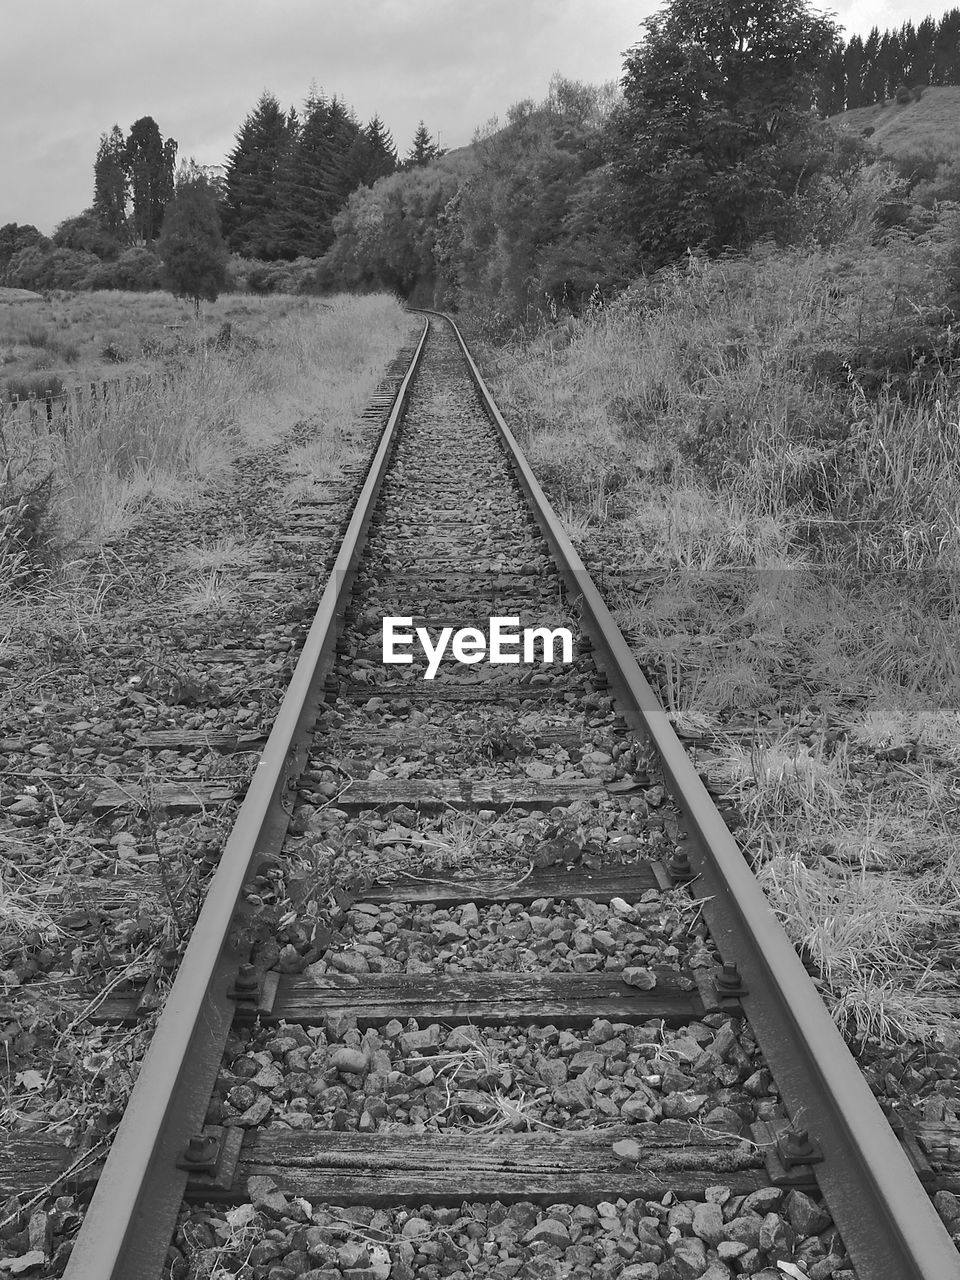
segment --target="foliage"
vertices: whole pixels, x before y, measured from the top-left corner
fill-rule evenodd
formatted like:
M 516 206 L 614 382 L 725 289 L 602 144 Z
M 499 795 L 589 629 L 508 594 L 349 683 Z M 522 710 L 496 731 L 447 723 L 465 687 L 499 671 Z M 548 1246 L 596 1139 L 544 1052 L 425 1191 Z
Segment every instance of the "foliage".
M 269 261 L 321 256 L 333 241 L 332 219 L 353 189 L 394 171 L 397 161 L 391 137 L 377 115 L 362 128 L 342 100 L 312 90 L 300 116 L 294 109 L 285 114 L 274 95 L 264 94 L 240 130 L 228 165 L 222 211 L 226 241 L 232 252 Z
M 124 155 L 125 167 L 129 180 L 133 210 L 132 219 L 135 236 L 145 243 L 150 243 L 159 236 L 167 203 L 172 199 L 174 191 L 174 171 L 178 144 L 172 139 L 163 140 L 158 127 L 152 117 L 146 116 L 134 122 L 126 141 Z
M 75 216 L 64 220 L 57 227 L 52 238 L 54 246 L 92 254 L 102 261 L 109 261 L 117 259 L 123 243 L 106 229 L 95 209 L 92 207 Z
M 8 223 L 0 228 L 0 284 L 11 286 L 6 274 L 11 261 L 21 250 L 29 248 L 48 248 L 51 242 L 31 224 Z
M 100 263 L 94 267 L 87 279 L 84 287 L 97 290 L 120 290 L 140 292 L 149 292 L 162 287 L 162 264 L 155 251 L 142 247 L 130 247 L 122 252 L 115 261 Z
M 881 31 L 874 26 L 865 41 L 857 34 L 844 45 L 841 41 L 826 57 L 820 71 L 817 99 L 821 113 L 831 115 L 894 98 L 902 106 L 915 99 L 924 85 L 960 85 L 960 8 L 945 12 L 938 22 L 929 16 L 916 26 L 910 20 L 896 30 Z
M 491 309 L 516 318 L 533 311 L 582 306 L 592 294 L 628 279 L 632 262 L 618 239 L 613 178 L 603 159 L 603 127 L 613 100 L 612 90 L 589 87 L 556 76 L 543 103 L 524 102 L 512 107 L 505 127 L 493 120 L 469 150 L 409 167 L 366 190 L 355 191 L 335 221 L 337 238 L 324 267 L 342 287 L 385 287 L 420 300 Z
M 21 250 L 12 257 L 5 272 L 4 281 L 7 286 L 38 291 L 56 289 L 77 289 L 83 287 L 91 272 L 99 266 L 99 259 L 90 253 L 52 247 L 44 248 L 39 245 L 31 245 Z
M 626 54 L 623 103 L 612 128 L 612 153 L 623 193 L 624 216 L 630 237 L 655 261 L 666 261 L 697 247 L 711 252 L 746 246 L 765 235 L 783 236 L 788 220 L 788 204 L 830 157 L 831 140 L 810 114 L 817 72 L 837 37 L 833 22 L 809 12 L 804 0 L 740 0 L 722 10 L 705 0 L 676 0 L 646 22 L 646 39 Z
M 192 298 L 198 311 L 201 298 L 214 302 L 226 285 L 227 273 L 227 252 L 222 236 L 215 192 L 202 173 L 188 174 L 178 187 L 173 200 L 167 209 L 158 246 L 167 284 L 176 296 Z
M 109 134 L 102 134 L 94 167 L 95 187 L 93 209 L 106 234 L 119 242 L 128 243 L 130 238 L 127 216 L 130 182 L 127 161 L 127 147 L 123 134 L 118 125 L 114 124 Z
M 440 149 L 433 140 L 425 122 L 421 119 L 416 130 L 411 147 L 407 154 L 405 161 L 405 167 L 422 167 L 440 155 Z
M 360 188 L 349 197 L 343 210 L 333 219 L 336 241 L 327 259 L 327 267 L 343 288 L 384 288 L 409 298 L 418 287 L 425 298 L 432 291 L 437 272 L 434 250 L 441 212 L 457 191 L 458 179 L 454 170 L 438 165 L 401 172 L 379 180 L 370 188 Z
M 263 93 L 253 112 L 244 120 L 228 162 L 222 211 L 223 232 L 230 250 L 250 257 L 273 258 L 280 256 L 278 232 L 280 172 L 290 147 L 295 122 L 285 114 L 273 94 Z

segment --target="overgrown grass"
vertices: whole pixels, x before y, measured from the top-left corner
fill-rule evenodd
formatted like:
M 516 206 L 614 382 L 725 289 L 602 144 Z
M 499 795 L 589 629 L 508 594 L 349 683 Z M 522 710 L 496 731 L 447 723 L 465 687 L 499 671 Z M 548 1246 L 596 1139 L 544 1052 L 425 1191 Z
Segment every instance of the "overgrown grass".
M 323 457 L 324 474 L 332 475 L 349 448 L 351 426 L 411 323 L 393 299 L 372 296 L 319 302 L 299 299 L 222 300 L 221 316 L 231 316 L 231 333 L 212 342 L 213 323 L 188 328 L 173 351 L 152 360 L 149 370 L 107 394 L 67 399 L 67 411 L 48 423 L 42 409 L 31 415 L 25 408 L 0 418 L 0 467 L 4 467 L 0 508 L 9 511 L 50 477 L 48 489 L 31 525 L 7 519 L 7 538 L 0 537 L 0 554 L 37 550 L 52 551 L 81 542 L 98 541 L 124 528 L 147 500 L 188 501 L 195 485 L 225 473 L 242 448 L 278 441 L 298 421 L 315 426 L 313 450 Z M 141 301 L 149 322 L 155 322 L 156 298 L 148 296 Z M 248 330 L 241 317 L 258 321 Z
M 936 972 L 943 958 L 917 947 L 938 905 L 956 901 L 958 866 L 946 835 L 957 803 L 942 773 L 960 758 L 960 392 L 945 304 L 951 299 L 948 264 L 957 227 L 946 220 L 921 237 L 891 236 L 882 246 L 855 237 L 831 250 L 757 251 L 745 259 L 689 264 L 638 284 L 605 310 L 489 354 L 498 399 L 579 545 L 603 567 L 608 595 L 676 726 L 712 745 L 707 767 L 726 775 L 747 818 L 743 843 L 760 859 L 768 891 L 796 942 L 818 963 L 837 1015 L 858 1033 L 923 1035 L 943 1024 Z M 831 870 L 817 850 L 864 840 L 871 831 L 897 852 L 865 879 Z

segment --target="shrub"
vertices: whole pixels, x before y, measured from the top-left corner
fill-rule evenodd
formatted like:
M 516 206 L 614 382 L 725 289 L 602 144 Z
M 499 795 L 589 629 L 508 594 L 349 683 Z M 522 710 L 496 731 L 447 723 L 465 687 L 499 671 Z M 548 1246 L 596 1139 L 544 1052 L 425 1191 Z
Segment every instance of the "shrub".
M 5 275 L 5 284 L 9 287 L 29 289 L 37 291 L 56 289 L 75 290 L 84 287 L 88 274 L 100 263 L 94 255 L 81 251 L 57 248 L 51 249 L 32 245 L 17 252 L 10 260 Z
M 100 290 L 153 291 L 162 287 L 163 269 L 159 256 L 147 248 L 134 247 L 124 251 L 115 262 L 97 263 L 88 275 L 85 287 Z
M 9 403 L 15 395 L 19 400 L 28 400 L 32 394 L 42 399 L 48 392 L 56 397 L 64 392 L 64 384 L 62 378 L 55 374 L 42 374 L 30 376 L 12 376 L 4 380 L 2 391 L 2 398 Z

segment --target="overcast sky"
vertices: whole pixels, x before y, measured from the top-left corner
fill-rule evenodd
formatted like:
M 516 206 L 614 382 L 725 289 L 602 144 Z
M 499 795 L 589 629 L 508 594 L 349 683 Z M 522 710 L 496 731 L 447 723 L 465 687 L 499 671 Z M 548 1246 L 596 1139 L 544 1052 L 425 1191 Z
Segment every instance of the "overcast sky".
M 43 232 L 91 204 L 94 160 L 100 135 L 117 122 L 125 132 L 139 116 L 153 115 L 163 135 L 178 139 L 180 158 L 192 157 L 204 164 L 222 163 L 243 120 L 267 88 L 287 107 L 301 104 L 312 84 L 345 100 L 364 122 L 378 112 L 404 154 L 421 117 L 448 149 L 468 143 L 475 128 L 523 98 L 543 98 L 552 72 L 593 83 L 619 78 L 623 51 L 639 39 L 642 19 L 662 6 L 657 0 L 245 0 L 170 0 L 138 5 L 111 0 L 0 0 L 0 222 L 35 223 Z M 906 0 L 846 0 L 834 10 L 848 35 L 945 12 L 950 2 L 928 10 Z

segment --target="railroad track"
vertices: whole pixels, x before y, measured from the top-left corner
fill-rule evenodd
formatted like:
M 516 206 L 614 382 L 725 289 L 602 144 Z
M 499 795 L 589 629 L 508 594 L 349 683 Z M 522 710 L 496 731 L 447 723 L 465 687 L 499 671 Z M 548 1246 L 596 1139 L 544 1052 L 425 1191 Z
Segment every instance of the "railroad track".
M 801 1274 L 816 1261 L 867 1280 L 960 1277 L 960 1260 L 920 1180 L 931 1176 L 918 1143 L 891 1130 L 540 489 L 451 322 L 431 316 L 400 389 L 282 707 L 227 843 L 67 1265 L 67 1280 L 147 1280 L 161 1275 L 183 1204 L 244 1204 L 309 1223 L 307 1204 L 383 1207 L 517 1202 L 554 1206 L 522 1236 L 535 1261 L 522 1274 L 672 1275 Z M 318 1236 L 270 1256 L 317 1275 L 456 1274 L 421 1245 L 429 1218 L 390 1219 L 406 1249 L 392 1261 L 338 1255 Z M 480 649 L 496 616 L 508 630 L 548 628 L 557 661 L 488 663 Z M 595 1224 L 634 1213 L 618 1251 L 582 1252 Z M 420 626 L 433 645 L 442 629 L 476 628 L 431 662 L 414 635 Z M 152 804 L 190 807 L 212 797 L 157 782 Z M 102 1020 L 136 1019 L 138 997 L 124 997 L 99 1010 Z M 395 621 L 397 663 L 384 663 L 384 618 Z M 137 798 L 105 790 L 94 805 L 108 812 Z M 833 1221 L 850 1261 L 827 1253 Z

